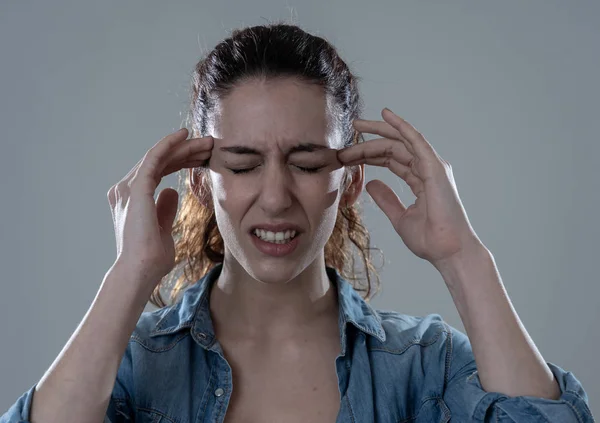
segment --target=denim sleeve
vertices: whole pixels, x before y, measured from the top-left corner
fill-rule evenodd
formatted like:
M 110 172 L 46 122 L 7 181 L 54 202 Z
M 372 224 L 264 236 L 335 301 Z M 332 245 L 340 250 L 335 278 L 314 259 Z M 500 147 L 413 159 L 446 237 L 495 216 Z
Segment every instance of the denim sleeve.
M 449 335 L 446 340 L 446 361 L 445 386 L 443 399 L 450 410 L 452 418 L 462 422 L 503 423 L 593 423 L 594 419 L 590 410 L 587 395 L 578 379 L 571 373 L 552 363 L 547 362 L 559 385 L 561 394 L 559 400 L 554 400 L 530 396 L 520 396 L 512 397 L 496 392 L 486 392 L 480 382 L 470 342 L 465 334 L 446 324 Z
M 120 365 L 105 417 L 103 423 L 124 423 L 133 421 L 132 402 L 129 395 L 131 384 L 131 357 L 128 345 Z M 37 383 L 36 383 L 18 398 L 16 402 L 9 408 L 7 412 L 0 417 L 0 423 L 30 423 L 30 414 L 32 401 Z

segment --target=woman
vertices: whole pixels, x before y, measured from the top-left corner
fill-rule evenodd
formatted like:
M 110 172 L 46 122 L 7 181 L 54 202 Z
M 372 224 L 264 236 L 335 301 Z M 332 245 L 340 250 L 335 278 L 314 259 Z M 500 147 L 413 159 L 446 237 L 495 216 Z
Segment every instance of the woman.
M 160 140 L 108 194 L 115 225 L 118 255 L 82 323 L 49 370 L 5 415 L 3 421 L 64 422 L 127 422 L 449 422 L 592 422 L 586 393 L 574 375 L 544 361 L 513 310 L 491 255 L 472 229 L 458 195 L 451 167 L 413 126 L 386 108 L 381 122 L 358 119 L 362 108 L 355 78 L 330 44 L 293 26 L 278 24 L 241 29 L 219 44 L 194 70 L 191 112 L 192 139 L 185 128 Z M 373 309 L 368 303 L 378 284 L 370 278 L 369 234 L 361 224 L 357 200 L 362 190 L 365 165 L 384 166 L 408 184 L 418 199 L 408 209 L 388 186 L 377 180 L 367 183 L 367 191 L 389 219 L 397 235 L 414 254 L 430 262 L 440 272 L 456 305 L 469 337 L 446 324 L 438 314 L 418 317 Z M 163 176 L 186 168 L 187 189 L 177 221 L 178 193 L 165 188 L 154 203 L 154 192 Z M 356 247 L 365 265 L 366 287 L 355 274 L 351 245 Z M 175 279 L 170 305 L 165 304 L 159 291 Z M 141 313 L 148 299 L 161 308 L 155 312 Z M 361 133 L 375 134 L 381 138 L 359 143 Z

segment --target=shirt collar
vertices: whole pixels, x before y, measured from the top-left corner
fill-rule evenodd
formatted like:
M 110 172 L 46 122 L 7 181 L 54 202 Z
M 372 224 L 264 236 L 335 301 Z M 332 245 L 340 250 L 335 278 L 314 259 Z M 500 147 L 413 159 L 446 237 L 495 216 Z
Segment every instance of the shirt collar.
M 222 263 L 218 263 L 203 277 L 184 291 L 182 298 L 173 305 L 159 311 L 164 313 L 150 333 L 150 337 L 171 334 L 190 327 L 192 335 L 202 346 L 209 347 L 216 339 L 209 309 L 209 295 L 212 284 L 218 277 L 222 268 Z M 381 318 L 372 307 L 356 291 L 349 282 L 342 278 L 335 268 L 326 267 L 327 274 L 338 291 L 340 338 L 343 356 L 346 351 L 347 326 L 349 322 L 359 330 L 375 337 L 384 342 L 386 338 L 381 322 Z

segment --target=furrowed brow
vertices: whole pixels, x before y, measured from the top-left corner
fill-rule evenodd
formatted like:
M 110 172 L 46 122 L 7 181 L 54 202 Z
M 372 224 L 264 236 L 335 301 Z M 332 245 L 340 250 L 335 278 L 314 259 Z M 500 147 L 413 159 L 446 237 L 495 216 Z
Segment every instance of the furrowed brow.
M 312 143 L 300 143 L 290 148 L 286 153 L 286 157 L 293 153 L 300 152 L 312 152 L 324 150 L 330 148 L 324 145 Z M 264 155 L 261 151 L 250 147 L 242 146 L 230 146 L 226 147 L 220 147 L 220 151 L 243 155 Z

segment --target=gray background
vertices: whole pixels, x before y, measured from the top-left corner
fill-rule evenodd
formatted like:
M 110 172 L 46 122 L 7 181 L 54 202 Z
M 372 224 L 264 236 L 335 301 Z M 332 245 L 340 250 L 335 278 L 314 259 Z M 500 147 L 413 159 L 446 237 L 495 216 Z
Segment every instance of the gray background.
M 545 359 L 573 372 L 585 386 L 595 415 L 600 416 L 596 399 L 600 393 L 598 278 L 598 129 L 600 57 L 600 6 L 598 2 L 520 1 L 489 2 L 315 1 L 91 2 L 4 1 L 0 7 L 0 126 L 2 130 L 0 161 L 2 200 L 0 227 L 0 265 L 2 272 L 0 299 L 0 414 L 43 375 L 84 316 L 116 254 L 115 241 L 106 193 L 157 140 L 180 127 L 187 107 L 189 78 L 198 57 L 237 27 L 286 18 L 331 41 L 361 80 L 367 119 L 381 119 L 380 110 L 387 106 L 417 127 L 452 166 L 460 194 L 475 231 L 494 255 L 515 308 Z M 382 271 L 383 293 L 372 301 L 375 307 L 417 315 L 438 312 L 453 326 L 465 330 L 441 276 L 430 264 L 411 254 L 365 190 L 363 197 L 366 223 L 376 247 L 384 249 L 386 262 Z M 380 178 L 392 186 L 408 206 L 415 198 L 406 184 L 386 169 L 367 167 L 366 179 Z M 172 174 L 158 188 L 177 185 L 177 177 Z

